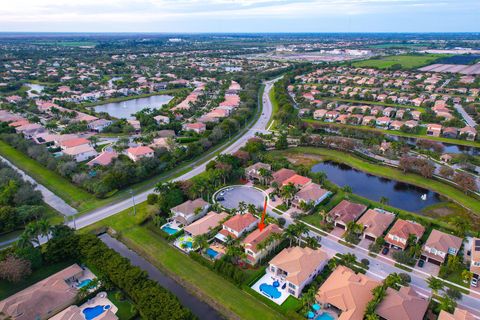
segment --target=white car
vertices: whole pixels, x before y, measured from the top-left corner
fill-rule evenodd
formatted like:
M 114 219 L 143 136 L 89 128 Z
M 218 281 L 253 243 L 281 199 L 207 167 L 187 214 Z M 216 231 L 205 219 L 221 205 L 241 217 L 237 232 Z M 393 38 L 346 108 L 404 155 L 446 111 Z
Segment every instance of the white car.
M 476 278 L 472 278 L 471 282 L 471 286 L 473 287 L 477 287 L 478 285 L 478 279 Z

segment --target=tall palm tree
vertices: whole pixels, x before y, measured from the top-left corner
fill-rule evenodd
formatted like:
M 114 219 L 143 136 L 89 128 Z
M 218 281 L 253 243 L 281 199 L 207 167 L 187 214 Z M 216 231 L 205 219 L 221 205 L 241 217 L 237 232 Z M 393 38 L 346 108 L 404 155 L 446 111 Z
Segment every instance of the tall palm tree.
M 48 239 L 46 240 L 50 240 L 50 234 L 52 227 L 50 223 L 47 219 L 44 218 L 37 222 L 38 231 L 40 235 L 44 236 Z
M 257 210 L 256 209 L 255 205 L 250 203 L 250 204 L 247 205 L 247 208 L 248 212 L 253 213 L 251 214 L 255 214 Z
M 295 229 L 295 225 L 291 224 L 284 230 L 284 237 L 289 240 L 289 244 L 290 248 L 292 246 L 292 242 L 296 239 L 297 235 L 297 230 Z
M 24 232 L 30 239 L 30 240 L 38 245 L 40 244 L 40 242 L 38 238 L 39 234 L 39 228 L 37 224 L 38 223 L 32 222 L 28 224 L 27 225 L 24 231 Z
M 241 214 L 242 212 L 242 215 L 245 211 L 247 207 L 247 205 L 244 201 L 240 201 L 238 205 L 238 208 Z
M 432 290 L 433 296 L 439 295 L 438 294 L 438 292 L 444 288 L 444 284 L 443 281 L 433 276 L 430 276 L 427 280 L 428 287 Z
M 202 250 L 206 249 L 208 246 L 208 240 L 206 234 L 202 234 L 204 235 L 198 235 L 193 238 L 193 244 L 194 248 L 198 248 Z
M 287 185 L 283 186 L 281 190 L 280 191 L 282 197 L 286 200 L 287 204 L 287 206 L 290 206 L 291 199 L 293 198 L 297 191 L 295 186 L 291 183 L 290 183 Z
M 301 223 L 296 223 L 294 226 L 294 230 L 296 231 L 298 239 L 298 244 L 300 244 L 302 234 L 303 235 L 308 235 L 308 234 L 310 230 L 305 224 Z

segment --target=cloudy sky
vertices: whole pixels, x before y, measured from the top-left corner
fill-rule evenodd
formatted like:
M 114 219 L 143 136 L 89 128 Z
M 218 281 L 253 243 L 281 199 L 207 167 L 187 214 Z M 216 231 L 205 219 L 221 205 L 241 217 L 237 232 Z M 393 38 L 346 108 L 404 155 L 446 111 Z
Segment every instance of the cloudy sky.
M 0 31 L 65 32 L 448 32 L 480 32 L 480 0 L 0 0 Z

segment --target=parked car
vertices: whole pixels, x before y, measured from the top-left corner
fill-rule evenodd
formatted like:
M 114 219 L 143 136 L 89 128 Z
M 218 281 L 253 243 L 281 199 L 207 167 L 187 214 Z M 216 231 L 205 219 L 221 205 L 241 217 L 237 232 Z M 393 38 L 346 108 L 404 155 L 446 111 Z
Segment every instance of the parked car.
M 478 279 L 476 278 L 472 278 L 471 282 L 471 286 L 476 287 L 478 286 Z
M 218 198 L 217 196 L 217 201 L 224 201 L 225 200 L 223 196 L 219 196 Z
M 389 251 L 389 248 L 388 247 L 384 247 L 382 250 L 382 254 L 385 255 L 387 255 Z
M 418 267 L 422 268 L 424 266 L 425 262 L 425 260 L 420 259 L 418 262 Z

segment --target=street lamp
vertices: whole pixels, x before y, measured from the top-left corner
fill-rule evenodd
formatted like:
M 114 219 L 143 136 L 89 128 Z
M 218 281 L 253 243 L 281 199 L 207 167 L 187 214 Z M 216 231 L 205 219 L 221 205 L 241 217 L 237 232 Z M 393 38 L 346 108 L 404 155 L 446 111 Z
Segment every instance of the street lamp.
M 133 214 L 135 217 L 136 213 L 136 207 L 135 202 L 134 193 L 132 189 L 129 190 L 129 191 L 132 197 L 133 207 Z

